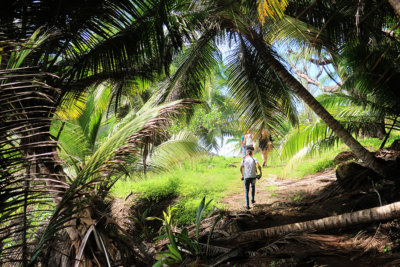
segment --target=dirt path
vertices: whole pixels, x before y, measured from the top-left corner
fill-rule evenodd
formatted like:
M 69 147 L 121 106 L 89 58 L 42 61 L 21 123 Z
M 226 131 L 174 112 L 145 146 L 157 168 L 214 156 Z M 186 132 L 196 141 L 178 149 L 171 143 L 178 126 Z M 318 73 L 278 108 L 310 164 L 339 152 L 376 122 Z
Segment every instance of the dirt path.
M 255 212 L 259 212 L 264 207 L 274 205 L 278 205 L 284 202 L 298 202 L 308 195 L 315 194 L 317 190 L 321 189 L 336 179 L 334 169 L 330 169 L 323 172 L 307 176 L 302 179 L 278 179 L 276 175 L 267 174 L 257 181 L 256 186 L 256 197 L 255 195 L 256 202 L 252 210 Z M 236 212 L 244 209 L 245 204 L 244 191 L 243 187 L 243 193 L 231 195 L 224 198 L 221 203 L 225 205 L 227 211 Z
M 248 251 L 253 251 L 250 256 L 235 260 L 218 266 L 255 266 L 259 267 L 282 266 L 317 266 L 336 267 L 349 266 L 353 267 L 384 266 L 400 266 L 400 252 L 395 242 L 396 238 L 400 241 L 400 225 L 395 219 L 394 221 L 355 226 L 349 229 L 338 229 L 317 233 L 291 234 L 274 239 L 270 239 L 260 242 L 241 244 L 214 243 L 232 248 L 240 247 Z M 359 203 L 363 203 L 366 192 L 344 195 L 340 195 L 326 199 L 316 199 L 320 191 L 336 179 L 334 170 L 330 169 L 320 173 L 310 175 L 302 179 L 278 179 L 273 175 L 264 176 L 256 185 L 256 203 L 249 212 L 245 209 L 244 188 L 243 193 L 227 196 L 222 201 L 226 208 L 229 225 L 226 229 L 230 235 L 240 232 L 305 221 L 340 214 L 354 210 Z

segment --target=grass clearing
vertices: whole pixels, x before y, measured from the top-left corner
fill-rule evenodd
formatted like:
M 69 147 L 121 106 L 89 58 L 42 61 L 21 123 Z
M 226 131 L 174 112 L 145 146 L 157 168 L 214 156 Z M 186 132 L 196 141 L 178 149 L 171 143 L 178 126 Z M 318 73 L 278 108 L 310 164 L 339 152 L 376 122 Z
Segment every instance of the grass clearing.
M 205 195 L 207 200 L 213 199 L 212 203 L 207 210 L 211 210 L 213 205 L 219 208 L 223 208 L 218 202 L 224 197 L 231 194 L 241 192 L 242 188 L 242 182 L 240 179 L 240 170 L 239 170 L 241 158 L 225 157 L 219 156 L 208 157 L 198 158 L 186 161 L 175 167 L 167 173 L 159 175 L 150 175 L 145 179 L 135 181 L 125 180 L 118 181 L 113 188 L 112 194 L 117 197 L 124 197 L 130 193 L 139 193 L 141 198 L 151 199 L 155 201 L 167 196 L 175 196 L 179 199 L 177 203 L 175 213 L 178 224 L 182 224 L 193 223 L 198 205 Z
M 207 200 L 213 200 L 206 213 L 212 209 L 212 205 L 218 208 L 225 208 L 218 202 L 223 198 L 229 195 L 243 192 L 243 183 L 240 179 L 240 166 L 241 158 L 237 157 L 209 156 L 205 157 L 190 159 L 173 168 L 169 172 L 162 174 L 149 174 L 145 179 L 129 180 L 121 180 L 116 183 L 112 190 L 112 194 L 117 197 L 126 197 L 130 192 L 140 194 L 140 198 L 146 198 L 155 202 L 168 196 L 176 196 L 178 200 L 175 205 L 176 209 L 174 215 L 178 224 L 181 225 L 193 223 L 196 215 L 197 208 L 203 197 L 205 196 Z M 280 161 L 277 149 L 272 150 L 269 156 L 267 164 L 268 168 L 263 168 L 263 176 L 264 178 L 271 174 L 284 178 L 301 178 L 307 175 L 325 170 L 334 166 L 333 159 L 338 153 L 349 149 L 345 145 L 340 145 L 330 150 L 319 153 L 302 161 L 292 170 L 286 175 L 282 177 L 282 172 L 288 161 Z M 378 139 L 369 138 L 359 141 L 364 145 L 368 147 L 371 151 L 378 149 L 382 141 Z M 271 197 L 276 196 L 277 186 L 267 186 L 262 189 L 271 191 Z M 394 140 L 399 138 L 399 136 L 393 136 L 388 141 L 386 146 L 389 146 Z M 260 164 L 262 162 L 260 153 L 256 153 L 255 157 Z M 301 198 L 300 194 L 297 198 Z

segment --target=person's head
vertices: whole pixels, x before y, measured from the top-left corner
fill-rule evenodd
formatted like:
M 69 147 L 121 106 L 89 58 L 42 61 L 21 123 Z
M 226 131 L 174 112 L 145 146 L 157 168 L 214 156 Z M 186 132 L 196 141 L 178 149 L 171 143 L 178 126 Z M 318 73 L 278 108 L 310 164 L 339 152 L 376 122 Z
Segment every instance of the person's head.
M 246 152 L 246 154 L 252 156 L 253 154 L 253 149 L 247 149 Z

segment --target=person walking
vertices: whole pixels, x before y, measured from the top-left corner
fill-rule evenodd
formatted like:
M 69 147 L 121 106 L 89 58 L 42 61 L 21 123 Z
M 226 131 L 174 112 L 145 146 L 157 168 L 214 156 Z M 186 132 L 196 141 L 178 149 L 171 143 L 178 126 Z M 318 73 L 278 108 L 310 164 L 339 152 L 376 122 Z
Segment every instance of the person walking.
M 272 138 L 268 130 L 264 129 L 261 132 L 259 142 L 259 147 L 261 151 L 261 155 L 263 162 L 262 166 L 265 167 L 267 167 L 267 160 L 269 152 L 271 151 L 273 146 L 272 139 Z
M 242 157 L 245 157 L 246 153 L 246 149 L 245 140 L 244 141 L 245 137 L 246 136 L 241 136 L 241 153 Z
M 254 149 L 253 147 L 246 147 L 246 155 L 242 160 L 240 170 L 242 175 L 240 180 L 244 180 L 245 190 L 246 209 L 250 209 L 248 192 L 249 194 L 250 184 L 251 186 L 251 203 L 254 204 L 255 202 L 255 187 L 256 179 L 260 179 L 262 175 L 262 169 L 256 158 L 253 157 L 253 153 Z M 259 175 L 257 175 L 257 167 L 259 171 Z
M 249 148 L 253 148 L 254 151 L 254 136 L 249 130 L 244 137 L 244 142 L 246 151 Z

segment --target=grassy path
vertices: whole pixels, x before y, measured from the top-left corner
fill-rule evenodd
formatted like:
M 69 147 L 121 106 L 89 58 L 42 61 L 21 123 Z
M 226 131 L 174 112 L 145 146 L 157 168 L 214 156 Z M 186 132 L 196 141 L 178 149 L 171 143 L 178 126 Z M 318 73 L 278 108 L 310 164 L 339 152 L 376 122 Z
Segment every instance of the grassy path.
M 325 170 L 327 171 L 306 176 L 302 179 L 278 179 L 277 175 L 272 174 L 268 174 L 256 182 L 256 194 L 255 198 L 256 202 L 254 206 L 251 210 L 251 212 L 258 212 L 264 208 L 273 205 L 278 205 L 283 202 L 300 202 L 303 198 L 328 184 L 336 179 L 334 171 L 331 169 Z M 245 205 L 244 190 L 244 186 L 242 186 L 240 193 L 236 193 L 225 197 L 220 202 L 225 206 L 226 210 L 231 212 L 243 210 Z

